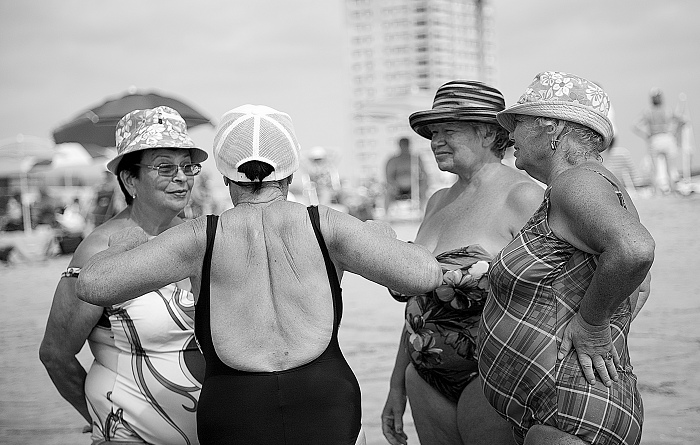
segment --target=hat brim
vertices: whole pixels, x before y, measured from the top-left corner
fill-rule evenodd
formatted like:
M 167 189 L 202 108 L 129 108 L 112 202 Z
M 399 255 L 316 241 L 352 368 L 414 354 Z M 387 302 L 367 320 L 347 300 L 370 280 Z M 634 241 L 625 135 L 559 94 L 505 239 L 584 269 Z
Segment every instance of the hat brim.
M 614 135 L 611 121 L 606 117 L 591 110 L 586 106 L 570 102 L 545 101 L 538 103 L 527 103 L 517 104 L 507 108 L 496 115 L 499 124 L 505 128 L 510 132 L 514 131 L 516 125 L 515 120 L 515 115 L 525 115 L 537 117 L 547 117 L 569 121 L 577 123 L 587 127 L 599 133 L 603 138 L 603 146 L 601 151 L 605 150 L 610 144 Z
M 208 153 L 200 148 L 192 147 L 150 147 L 148 148 L 144 148 L 140 150 L 136 150 L 129 153 L 147 150 L 160 148 L 171 149 L 175 150 L 178 149 L 186 149 L 190 151 L 191 163 L 200 163 L 204 161 L 208 158 Z M 124 154 L 116 156 L 108 162 L 106 166 L 107 170 L 116 175 L 118 166 Z
M 431 131 L 427 128 L 428 125 L 452 122 L 478 122 L 489 123 L 499 125 L 497 118 L 497 113 L 491 109 L 482 109 L 475 107 L 467 109 L 462 108 L 448 109 L 435 109 L 416 112 L 409 116 L 409 124 L 414 131 L 421 136 L 427 139 L 432 139 Z

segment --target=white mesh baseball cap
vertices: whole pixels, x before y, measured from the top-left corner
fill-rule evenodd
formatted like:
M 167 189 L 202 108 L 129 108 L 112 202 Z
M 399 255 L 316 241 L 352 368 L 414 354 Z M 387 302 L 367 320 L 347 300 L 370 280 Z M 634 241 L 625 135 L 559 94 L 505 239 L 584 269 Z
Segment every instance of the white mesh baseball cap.
M 238 171 L 238 167 L 246 162 L 255 160 L 270 164 L 275 170 L 265 178 L 265 182 L 281 180 L 291 175 L 299 168 L 300 146 L 296 138 L 291 118 L 287 114 L 266 106 L 246 104 L 233 109 L 223 115 L 217 128 L 213 146 L 213 152 L 217 168 L 223 175 L 233 181 L 240 182 L 251 182 L 246 176 Z

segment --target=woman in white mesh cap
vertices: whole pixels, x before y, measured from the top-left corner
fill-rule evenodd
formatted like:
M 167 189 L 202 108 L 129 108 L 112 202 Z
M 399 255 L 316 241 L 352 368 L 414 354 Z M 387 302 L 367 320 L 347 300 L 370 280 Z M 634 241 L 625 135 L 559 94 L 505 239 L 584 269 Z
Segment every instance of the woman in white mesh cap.
M 345 271 L 356 273 L 382 285 L 408 293 L 428 292 L 442 282 L 441 268 L 427 249 L 398 240 L 389 225 L 363 221 L 320 205 L 308 207 L 286 200 L 289 183 L 299 164 L 299 147 L 289 115 L 264 106 L 243 105 L 223 115 L 214 142 L 214 157 L 235 206 L 218 217 L 210 215 L 182 224 L 149 241 L 141 230 L 133 229 L 111 237 L 109 250 L 93 258 L 78 278 L 78 297 L 94 304 L 108 305 L 124 301 L 166 283 L 190 277 L 197 298 L 195 327 L 196 337 L 206 360 L 206 373 L 198 408 L 198 434 L 201 444 L 362 444 L 360 390 L 356 379 L 339 349 L 337 335 L 342 313 L 340 281 Z M 171 257 L 170 263 L 152 261 L 156 257 Z

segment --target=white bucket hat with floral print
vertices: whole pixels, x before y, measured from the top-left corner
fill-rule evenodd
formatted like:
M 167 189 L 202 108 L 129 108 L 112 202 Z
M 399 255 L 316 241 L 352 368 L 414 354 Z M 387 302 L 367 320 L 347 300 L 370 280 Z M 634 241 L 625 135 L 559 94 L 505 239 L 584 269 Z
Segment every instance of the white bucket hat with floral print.
M 538 74 L 515 105 L 509 107 L 497 114 L 498 122 L 511 133 L 515 127 L 515 115 L 524 115 L 555 118 L 578 123 L 595 131 L 603 137 L 603 145 L 601 151 L 608 147 L 614 135 L 613 127 L 608 115 L 610 104 L 608 96 L 601 87 L 594 83 L 576 75 L 561 72 L 547 71 Z
M 167 106 L 161 106 L 150 109 L 135 110 L 125 115 L 117 124 L 116 133 L 117 156 L 107 163 L 107 169 L 116 175 L 119 163 L 125 154 L 142 150 L 158 148 L 189 149 L 192 163 L 199 163 L 207 159 L 208 155 L 206 151 L 196 147 L 193 141 L 188 134 L 186 123 L 177 111 Z

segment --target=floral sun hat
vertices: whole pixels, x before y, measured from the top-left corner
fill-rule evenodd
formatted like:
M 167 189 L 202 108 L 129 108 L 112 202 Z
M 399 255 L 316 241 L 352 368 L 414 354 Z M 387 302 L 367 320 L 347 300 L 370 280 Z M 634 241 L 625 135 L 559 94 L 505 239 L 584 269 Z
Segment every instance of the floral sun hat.
M 547 71 L 538 74 L 515 105 L 509 107 L 497 114 L 498 122 L 511 133 L 515 127 L 515 114 L 561 119 L 581 124 L 599 133 L 603 138 L 603 146 L 601 151 L 608 147 L 614 135 L 612 123 L 608 117 L 610 102 L 608 96 L 603 89 L 596 84 L 584 78 L 571 74 L 553 71 Z
M 167 106 L 161 106 L 151 109 L 135 110 L 125 115 L 117 124 L 116 133 L 117 156 L 107 164 L 107 169 L 112 173 L 116 174 L 119 163 L 125 154 L 142 150 L 158 148 L 189 149 L 192 162 L 199 163 L 207 159 L 208 155 L 206 151 L 196 147 L 193 141 L 188 134 L 186 123 L 177 111 Z

